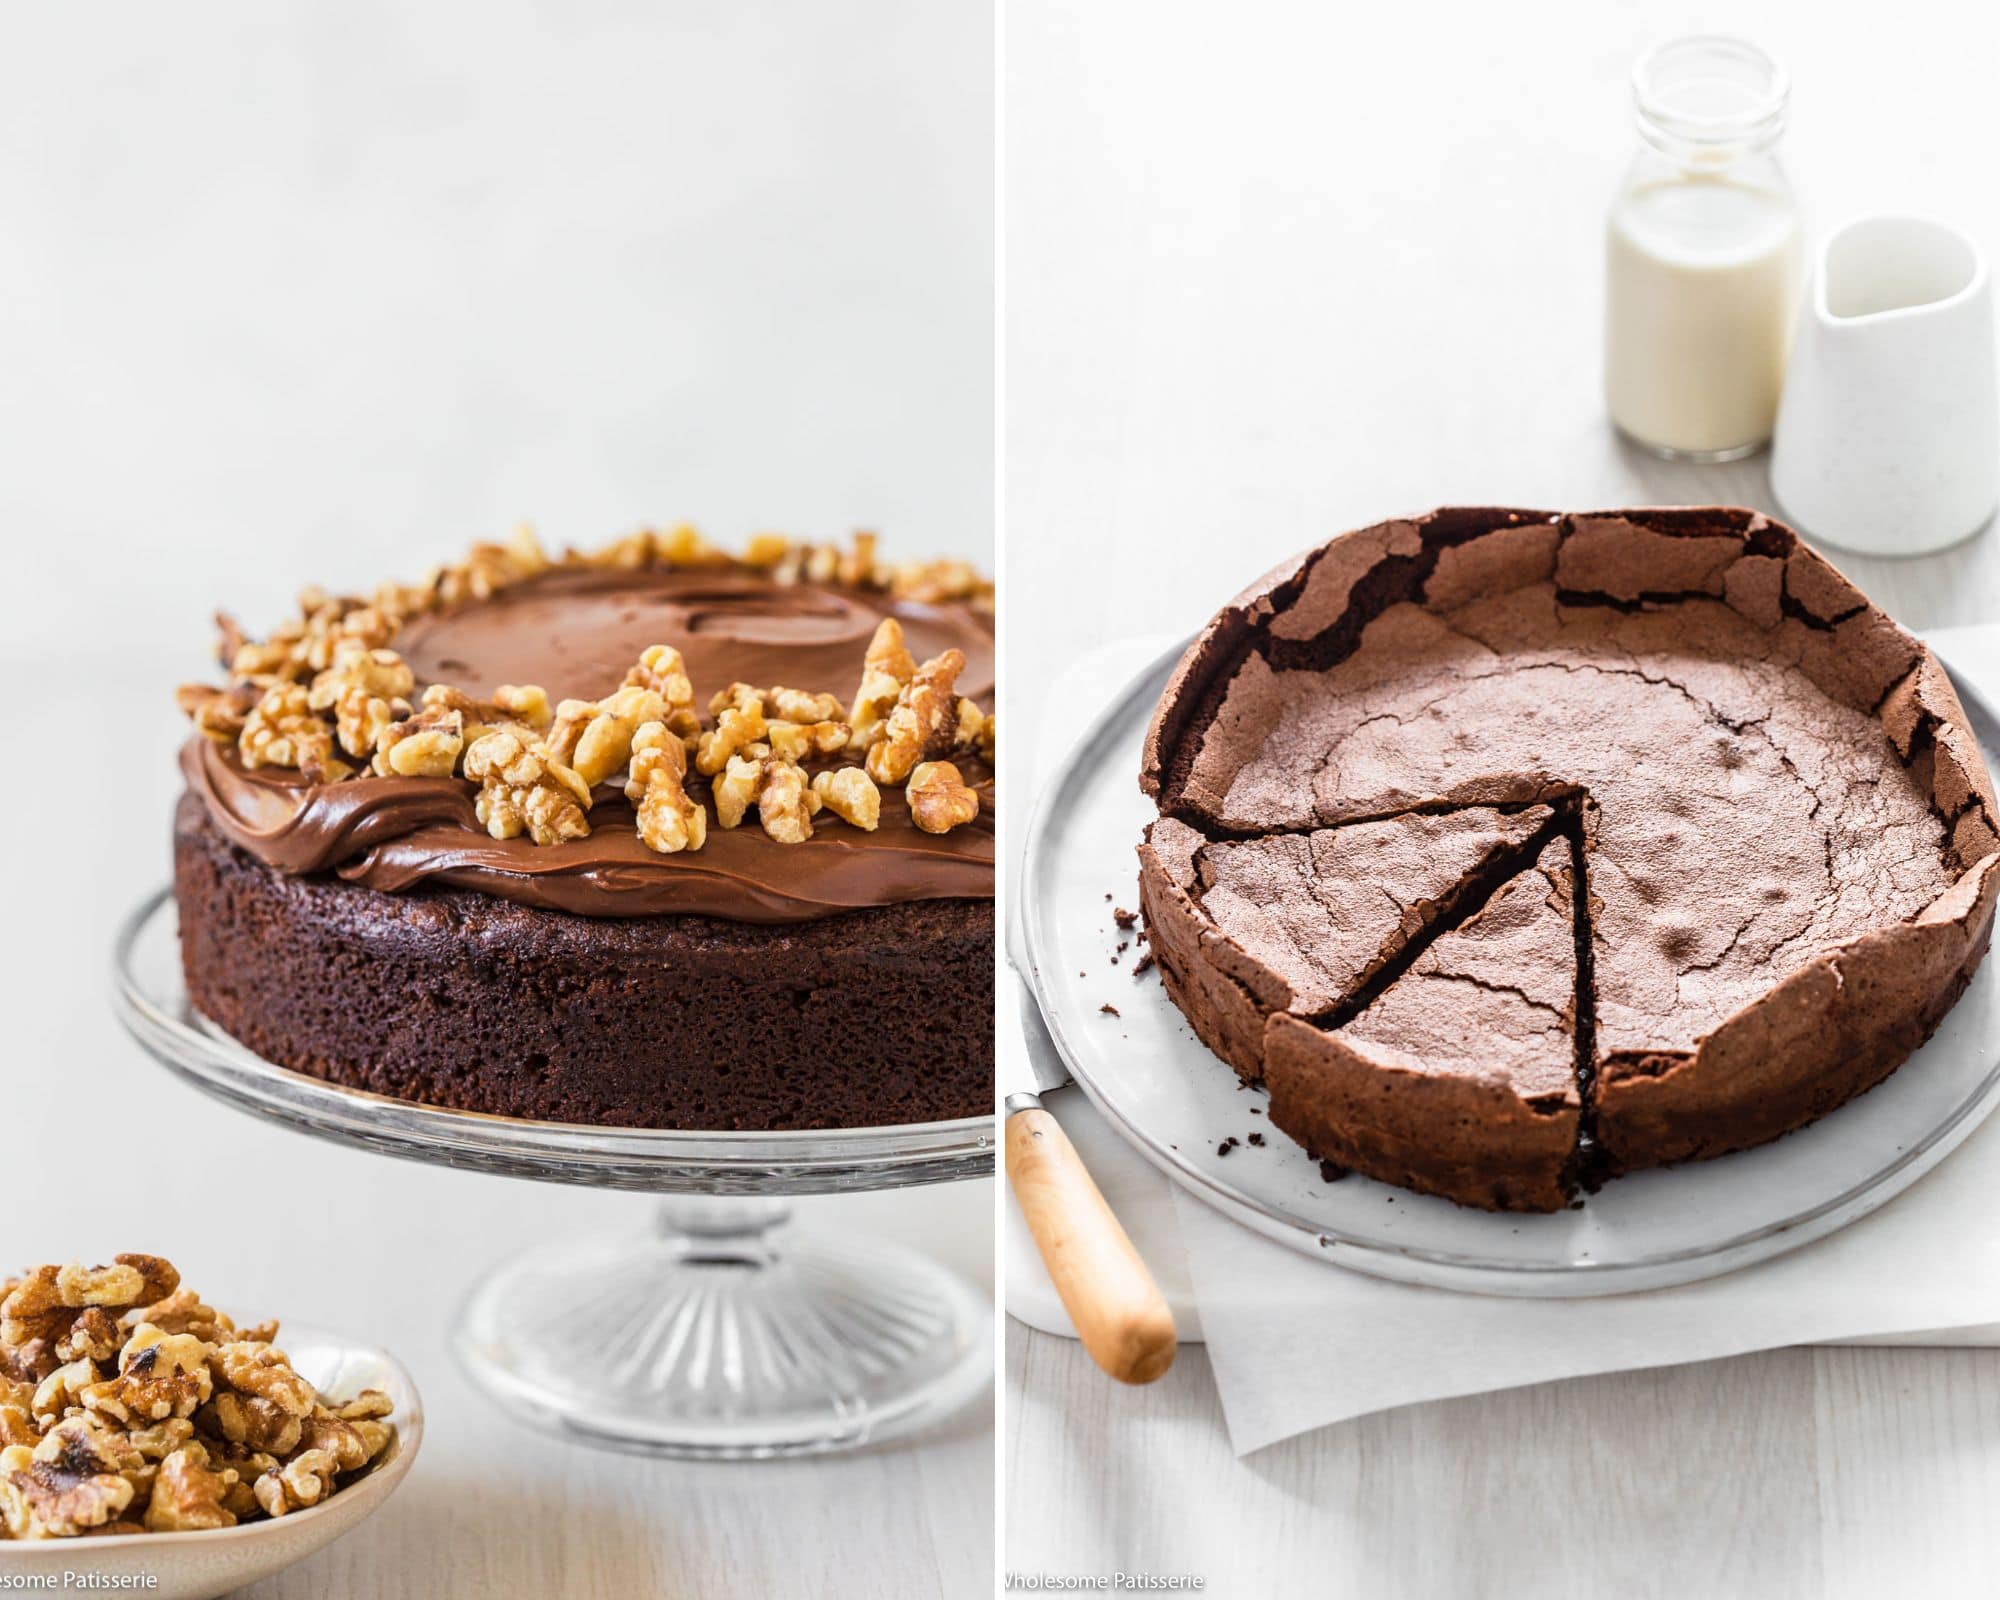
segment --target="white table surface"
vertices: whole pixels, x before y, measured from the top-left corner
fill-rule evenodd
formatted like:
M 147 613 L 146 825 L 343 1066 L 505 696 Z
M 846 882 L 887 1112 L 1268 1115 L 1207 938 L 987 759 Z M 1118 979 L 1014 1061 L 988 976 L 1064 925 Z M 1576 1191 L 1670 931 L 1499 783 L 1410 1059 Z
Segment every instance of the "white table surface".
M 1788 2 L 1696 7 L 1681 15 L 1573 0 L 1533 7 L 1202 7 L 1012 0 L 1008 41 L 1008 563 L 1060 570 L 1013 619 L 1005 687 L 1011 713 L 1026 714 L 1076 652 L 1118 637 L 1191 630 L 1229 593 L 1288 554 L 1340 529 L 1445 502 L 1585 506 L 1718 500 L 1775 509 L 1762 460 L 1709 470 L 1660 464 L 1615 442 L 1597 402 L 1598 227 L 1630 142 L 1621 74 L 1660 29 L 1729 26 L 1786 55 L 1797 85 L 1786 154 L 1815 238 L 1862 208 L 1929 209 L 2000 248 L 2000 197 L 1984 155 L 2000 144 L 2000 27 L 1989 7 L 1930 3 L 1888 28 L 1877 13 Z M 1005 1375 L 1007 1567 L 1015 1572 L 1192 1571 L 1230 1598 L 1288 1592 L 1445 1596 L 1657 1594 L 1770 1597 L 1985 1592 L 2000 1557 L 2000 1351 L 1802 1349 L 1430 1404 L 1360 1419 L 1235 1460 L 1199 1347 L 1150 1389 L 1114 1388 L 1071 1342 L 1009 1324 Z M 2000 618 L 2000 540 L 1988 535 L 1921 563 L 1835 559 L 1900 620 L 1917 628 Z
M 209 670 L 209 612 L 219 603 L 268 626 L 307 579 L 352 586 L 410 575 L 528 517 L 554 541 L 601 542 L 641 522 L 690 518 L 729 541 L 766 526 L 822 538 L 877 524 L 890 554 L 991 556 L 992 14 L 990 4 L 669 6 L 622 0 L 567 7 L 512 0 L 330 8 L 307 0 L 232 0 L 192 9 L 117 1 L 10 11 L 0 62 L 0 519 L 10 619 L 0 638 L 18 780 L 0 786 L 0 1011 L 8 1020 L 0 1094 L 0 1264 L 139 1248 L 165 1253 L 225 1309 L 306 1319 L 385 1343 L 410 1363 L 431 1410 L 425 1455 L 384 1513 L 351 1539 L 254 1593 L 272 1600 L 818 1595 L 924 1600 L 986 1593 L 993 1553 L 991 1400 L 924 1440 L 811 1463 L 694 1468 L 560 1447 L 513 1425 L 464 1383 L 445 1352 L 446 1321 L 485 1264 L 564 1233 L 648 1226 L 646 1201 L 452 1173 L 323 1145 L 220 1108 L 150 1064 L 109 1019 L 107 957 L 114 922 L 166 873 L 178 730 L 170 687 Z M 804 1203 L 817 1226 L 879 1230 L 931 1251 L 991 1289 L 991 1182 Z

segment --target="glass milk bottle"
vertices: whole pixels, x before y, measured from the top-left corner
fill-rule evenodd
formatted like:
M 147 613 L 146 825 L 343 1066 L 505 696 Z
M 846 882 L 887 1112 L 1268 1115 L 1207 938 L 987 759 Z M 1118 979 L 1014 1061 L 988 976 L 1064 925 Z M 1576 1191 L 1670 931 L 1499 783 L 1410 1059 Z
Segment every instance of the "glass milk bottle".
M 1611 207 L 1606 234 L 1605 393 L 1612 421 L 1629 439 L 1664 456 L 1703 461 L 1735 460 L 1767 444 L 1773 432 L 1801 274 L 1801 234 L 1795 202 L 1773 152 L 1786 122 L 1787 76 L 1772 58 L 1744 41 L 1705 35 L 1672 41 L 1647 52 L 1633 68 L 1634 115 L 1643 144 Z

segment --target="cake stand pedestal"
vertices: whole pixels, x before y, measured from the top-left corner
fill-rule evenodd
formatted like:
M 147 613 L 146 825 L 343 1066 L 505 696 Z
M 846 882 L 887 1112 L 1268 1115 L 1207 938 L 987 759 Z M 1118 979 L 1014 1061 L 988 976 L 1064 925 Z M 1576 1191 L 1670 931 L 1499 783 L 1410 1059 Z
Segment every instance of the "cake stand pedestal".
M 479 1284 L 460 1311 L 452 1343 L 470 1378 L 515 1415 L 561 1435 L 608 1448 L 697 1459 L 756 1459 L 844 1450 L 911 1431 L 952 1413 L 982 1390 L 991 1375 L 991 1306 L 978 1290 L 927 1256 L 883 1241 L 815 1236 L 789 1224 L 789 1197 L 901 1187 L 990 1175 L 994 1162 L 993 1120 L 777 1133 L 704 1133 L 541 1123 L 447 1110 L 343 1088 L 267 1063 L 195 1012 L 181 980 L 176 907 L 163 889 L 130 914 L 114 946 L 114 1001 L 121 1021 L 146 1050 L 176 1074 L 222 1102 L 324 1139 L 431 1164 L 524 1178 L 661 1195 L 654 1230 L 631 1238 L 564 1240 L 521 1255 Z

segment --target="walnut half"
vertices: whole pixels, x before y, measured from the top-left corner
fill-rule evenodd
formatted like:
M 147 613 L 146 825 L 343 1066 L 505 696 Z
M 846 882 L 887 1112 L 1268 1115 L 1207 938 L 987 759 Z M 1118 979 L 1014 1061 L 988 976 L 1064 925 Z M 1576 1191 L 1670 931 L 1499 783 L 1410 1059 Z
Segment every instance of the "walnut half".
M 958 768 L 950 762 L 937 761 L 921 763 L 910 776 L 906 796 L 913 818 L 920 829 L 935 834 L 943 834 L 974 820 L 981 810 L 978 793 L 964 783 Z
M 650 721 L 640 726 L 634 735 L 626 794 L 636 807 L 638 836 L 649 848 L 662 854 L 701 849 L 706 841 L 707 810 L 687 795 L 684 784 L 687 768 L 686 744 L 661 721 Z

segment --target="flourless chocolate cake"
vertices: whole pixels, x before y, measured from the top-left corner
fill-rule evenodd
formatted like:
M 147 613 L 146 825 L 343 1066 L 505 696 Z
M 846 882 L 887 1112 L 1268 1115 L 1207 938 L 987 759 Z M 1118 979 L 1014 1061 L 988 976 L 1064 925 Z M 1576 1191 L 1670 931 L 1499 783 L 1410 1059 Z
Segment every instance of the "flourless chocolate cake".
M 197 732 L 181 751 L 187 787 L 175 819 L 176 888 L 187 986 L 198 1010 L 270 1061 L 343 1084 L 443 1106 L 542 1120 L 713 1130 L 864 1126 L 984 1115 L 992 1108 L 992 590 L 960 563 L 885 568 L 864 539 L 852 551 L 763 540 L 733 560 L 681 530 L 551 559 L 530 542 L 476 548 L 469 561 L 367 597 L 303 596 L 300 619 L 257 641 L 224 619 L 226 687 L 182 691 Z
M 1576 515 L 1460 508 L 1341 536 L 1266 579 L 1218 614 L 1185 656 L 1154 716 L 1141 781 L 1162 812 L 1141 850 L 1143 907 L 1168 992 L 1219 1055 L 1272 1090 L 1272 1120 L 1323 1159 L 1484 1208 L 1551 1210 L 1601 1177 L 1763 1143 L 1822 1115 L 1885 1077 L 1938 1025 L 1985 952 L 2000 869 L 1992 787 L 1962 710 L 1937 662 L 1783 526 L 1750 511 L 1689 508 Z

